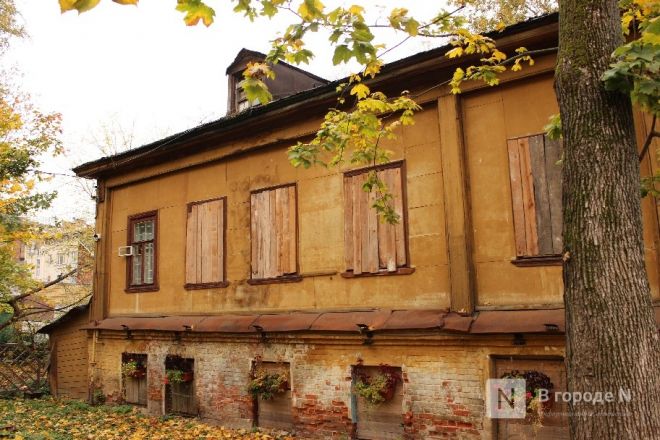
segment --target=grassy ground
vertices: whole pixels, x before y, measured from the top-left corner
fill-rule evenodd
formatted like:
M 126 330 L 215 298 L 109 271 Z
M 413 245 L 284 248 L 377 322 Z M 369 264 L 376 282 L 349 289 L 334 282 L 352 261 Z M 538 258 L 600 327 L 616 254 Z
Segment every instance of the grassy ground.
M 273 440 L 277 437 L 264 433 L 228 429 L 223 427 L 207 425 L 196 420 L 178 417 L 150 417 L 142 415 L 129 406 L 91 406 L 78 401 L 60 401 L 49 398 L 34 400 L 17 399 L 9 400 L 0 400 L 0 439 L 29 440 L 142 440 L 186 440 L 209 439 Z

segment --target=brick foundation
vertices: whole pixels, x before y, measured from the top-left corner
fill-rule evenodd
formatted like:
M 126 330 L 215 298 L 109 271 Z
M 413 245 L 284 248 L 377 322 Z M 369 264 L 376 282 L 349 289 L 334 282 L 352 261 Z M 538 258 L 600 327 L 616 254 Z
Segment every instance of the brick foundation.
M 413 340 L 398 340 L 397 344 L 363 346 L 359 342 L 328 340 L 329 344 L 318 338 L 312 341 L 294 340 L 261 343 L 217 338 L 213 341 L 197 338 L 180 341 L 172 338 L 135 334 L 130 340 L 117 333 L 101 334 L 96 344 L 90 343 L 90 358 L 95 356 L 96 368 L 92 367 L 91 377 L 111 402 L 121 402 L 121 356 L 123 352 L 148 354 L 148 403 L 145 411 L 153 415 L 162 415 L 164 407 L 164 363 L 167 355 L 175 354 L 195 360 L 195 390 L 198 413 L 201 418 L 231 427 L 250 428 L 253 423 L 253 404 L 247 388 L 252 361 L 259 358 L 265 361 L 286 362 L 290 364 L 292 407 L 295 434 L 301 438 L 353 438 L 356 428 L 353 418 L 356 402 L 351 396 L 351 370 L 361 360 L 366 365 L 388 364 L 401 367 L 403 379 L 403 401 L 401 419 L 405 439 L 458 439 L 493 438 L 495 434 L 491 421 L 485 417 L 485 380 L 493 375 L 491 355 L 533 356 L 538 355 L 564 355 L 560 339 L 535 343 L 531 340 L 526 347 L 514 347 L 509 340 L 490 345 L 476 343 L 448 344 L 446 340 L 437 344 L 415 344 Z

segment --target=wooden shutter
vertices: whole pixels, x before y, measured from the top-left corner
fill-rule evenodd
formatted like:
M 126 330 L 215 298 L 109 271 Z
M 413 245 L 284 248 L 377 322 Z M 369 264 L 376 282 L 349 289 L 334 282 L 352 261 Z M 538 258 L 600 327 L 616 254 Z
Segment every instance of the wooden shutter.
M 292 392 L 289 386 L 285 392 L 276 395 L 270 400 L 257 399 L 258 426 L 263 428 L 283 430 L 291 431 L 294 426 L 292 403 Z M 288 381 L 291 385 L 290 374 L 290 363 L 262 362 L 257 369 L 263 370 L 269 373 L 280 373 L 285 372 L 289 378 Z
M 354 395 L 356 410 L 354 417 L 356 424 L 357 438 L 365 440 L 369 439 L 388 440 L 396 440 L 404 437 L 403 418 L 402 410 L 403 406 L 403 386 L 400 381 L 396 386 L 393 397 L 389 400 L 381 403 L 376 406 L 365 401 L 362 397 Z M 379 374 L 379 367 L 368 366 L 364 366 L 359 369 L 365 373 L 374 377 Z
M 186 245 L 186 285 L 204 285 L 215 284 L 224 282 L 224 253 L 225 203 L 224 198 L 188 205 Z
M 533 136 L 508 140 L 508 147 L 516 249 L 516 256 L 527 256 L 560 254 L 562 249 L 561 167 L 557 164 L 561 156 L 561 144 L 557 141 L 552 141 L 542 134 Z
M 384 270 L 393 272 L 407 264 L 404 209 L 403 205 L 402 178 L 401 166 L 377 170 L 378 178 L 384 182 L 393 197 L 392 201 L 395 212 L 399 215 L 399 223 L 392 225 L 379 220 L 377 212 L 373 207 L 377 195 L 374 191 L 367 193 L 362 188 L 370 171 L 345 175 L 344 182 L 345 210 L 345 259 L 346 269 L 356 275 L 364 273 L 376 273 Z
M 297 273 L 296 213 L 296 188 L 294 184 L 269 190 L 259 191 L 251 195 L 251 228 L 252 250 L 252 279 L 266 279 L 279 277 Z

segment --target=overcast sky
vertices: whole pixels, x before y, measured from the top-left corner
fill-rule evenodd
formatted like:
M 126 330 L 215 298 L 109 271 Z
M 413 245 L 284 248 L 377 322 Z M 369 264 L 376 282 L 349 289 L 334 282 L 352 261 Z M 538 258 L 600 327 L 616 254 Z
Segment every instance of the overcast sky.
M 242 47 L 267 53 L 272 39 L 294 19 L 291 15 L 252 23 L 233 12 L 228 0 L 208 0 L 216 10 L 216 22 L 210 27 L 186 27 L 182 21 L 182 15 L 174 10 L 176 0 L 141 0 L 138 7 L 117 5 L 109 0 L 103 0 L 97 8 L 81 15 L 74 12 L 60 14 L 58 0 L 16 0 L 29 36 L 26 40 L 15 42 L 5 62 L 15 64 L 22 73 L 23 88 L 42 109 L 63 114 L 64 139 L 67 150 L 66 157 L 45 159 L 42 170 L 71 175 L 71 166 L 103 156 L 97 145 L 106 132 L 113 134 L 119 144 L 131 136 L 133 148 L 225 115 L 227 86 L 225 70 Z M 93 202 L 82 192 L 75 178 L 58 176 L 49 185 L 60 193 L 54 207 L 39 215 L 41 219 L 51 216 L 70 218 L 78 215 L 93 216 Z M 405 5 L 418 17 L 431 17 L 442 5 L 441 1 L 380 0 L 355 2 L 367 5 L 371 19 L 384 21 L 392 7 Z M 326 36 L 320 35 L 312 41 L 316 57 L 312 63 L 300 67 L 328 79 L 335 79 L 350 74 L 350 66 L 332 66 Z M 438 45 L 440 41 L 410 41 L 387 56 L 389 61 Z M 403 35 L 377 34 L 377 40 L 392 44 L 401 40 Z M 326 1 L 329 6 L 343 3 Z

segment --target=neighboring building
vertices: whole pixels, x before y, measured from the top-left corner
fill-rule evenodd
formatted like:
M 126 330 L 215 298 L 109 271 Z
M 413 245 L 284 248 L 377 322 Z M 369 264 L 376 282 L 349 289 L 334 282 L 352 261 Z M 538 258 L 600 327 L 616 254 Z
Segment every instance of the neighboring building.
M 387 147 L 394 152 L 393 162 L 376 168 L 389 186 L 402 221 L 394 227 L 378 221 L 360 184 L 369 168 L 295 169 L 287 161 L 286 148 L 314 132 L 328 107 L 336 104 L 336 81 L 257 106 L 142 147 L 82 165 L 74 170 L 80 176 L 97 180 L 97 253 L 89 341 L 90 383 L 113 400 L 141 404 L 151 415 L 166 412 L 195 414 L 231 426 L 292 428 L 303 438 L 347 437 L 364 439 L 501 438 L 513 437 L 568 438 L 564 406 L 557 402 L 539 428 L 530 421 L 486 418 L 486 381 L 518 370 L 538 372 L 551 380 L 555 391 L 565 390 L 560 182 L 560 145 L 543 137 L 543 126 L 558 109 L 553 90 L 554 55 L 539 57 L 521 72 L 504 74 L 498 88 L 469 82 L 457 96 L 441 85 L 464 60 L 447 59 L 441 47 L 386 65 L 373 85 L 392 96 L 408 89 L 424 107 Z M 503 50 L 548 48 L 557 46 L 557 15 L 551 15 L 510 27 L 494 35 Z M 643 202 L 646 261 L 655 305 L 659 299 L 659 207 L 647 198 Z M 256 368 L 285 374 L 282 392 L 271 401 L 253 399 L 246 389 Z M 357 395 L 356 384 L 380 373 L 388 373 L 394 385 L 385 403 L 373 407 Z M 121 369 L 129 360 L 147 369 L 134 377 L 122 377 Z M 636 112 L 636 128 L 641 143 L 649 129 L 648 121 Z M 644 175 L 657 171 L 660 164 L 648 157 L 641 163 Z M 176 368 L 189 375 L 180 383 L 165 373 Z M 230 69 L 229 88 L 235 90 L 237 65 Z
M 80 300 L 91 294 L 93 263 L 93 249 L 91 237 L 91 227 L 80 220 L 69 221 L 56 226 L 42 224 L 44 235 L 48 238 L 16 243 L 16 258 L 28 267 L 34 280 L 48 286 L 22 301 L 22 309 L 31 314 L 22 319 L 22 330 L 32 332 L 37 328 L 64 314 L 71 307 L 79 304 Z M 78 269 L 75 273 L 56 283 L 59 277 L 73 270 Z

